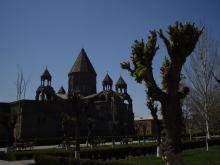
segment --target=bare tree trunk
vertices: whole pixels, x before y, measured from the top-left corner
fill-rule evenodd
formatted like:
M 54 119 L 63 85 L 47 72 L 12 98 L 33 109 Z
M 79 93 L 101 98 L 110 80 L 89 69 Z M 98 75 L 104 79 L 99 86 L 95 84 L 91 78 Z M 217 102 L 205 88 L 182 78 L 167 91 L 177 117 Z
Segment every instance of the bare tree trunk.
M 189 138 L 191 142 L 192 140 L 192 136 L 191 129 L 189 129 Z
M 209 128 L 208 117 L 208 113 L 207 102 L 208 104 L 207 100 L 208 90 L 207 91 L 208 87 L 208 82 L 205 81 L 205 92 L 204 90 L 205 96 L 205 103 L 204 108 L 205 116 L 205 120 L 206 134 L 206 151 L 210 150 L 209 149 L 209 146 L 208 141 L 210 138 Z
M 182 158 L 182 143 L 181 139 L 182 133 L 182 118 L 180 100 L 176 98 L 174 100 L 174 98 L 171 100 L 167 102 L 170 102 L 162 106 L 165 109 L 162 109 L 162 111 L 164 118 L 165 133 L 166 139 L 165 143 L 166 147 L 165 158 L 166 156 L 166 164 L 169 165 L 184 165 L 184 162 Z
M 209 127 L 208 120 L 206 120 L 206 130 L 207 134 L 205 135 L 207 135 L 207 139 L 210 139 Z
M 161 157 L 162 155 L 161 142 L 161 131 L 160 124 L 158 123 L 157 126 L 157 151 L 156 155 L 157 157 Z M 159 119 L 158 121 L 156 122 L 159 122 Z
M 115 148 L 115 138 L 113 136 L 112 141 L 112 148 Z
M 160 144 L 157 144 L 157 151 L 156 155 L 157 157 L 161 157 L 161 148 Z
M 163 156 L 162 155 L 161 142 L 161 126 L 159 122 L 159 119 L 157 119 L 157 152 L 156 156 L 159 157 Z
M 209 129 L 208 120 L 206 120 L 206 150 L 207 152 L 209 150 L 209 146 L 208 141 L 210 138 Z

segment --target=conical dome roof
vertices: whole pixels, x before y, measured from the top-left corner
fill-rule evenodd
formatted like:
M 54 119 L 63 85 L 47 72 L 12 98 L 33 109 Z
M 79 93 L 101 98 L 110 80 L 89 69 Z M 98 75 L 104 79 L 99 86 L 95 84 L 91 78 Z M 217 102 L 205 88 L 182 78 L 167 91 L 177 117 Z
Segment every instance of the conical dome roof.
M 51 81 L 52 77 L 47 68 L 46 68 L 42 75 L 41 76 L 42 81 L 43 80 L 47 80 Z
M 108 72 L 102 82 L 104 84 L 102 85 L 107 84 L 113 85 L 111 84 L 113 84 L 113 80 L 111 78 L 108 74 Z
M 61 86 L 57 93 L 60 94 L 66 94 L 66 92 L 64 88 L 62 87 L 64 86 Z
M 127 85 L 123 78 L 120 76 L 116 84 L 116 87 L 123 87 L 127 88 Z
M 69 74 L 79 72 L 88 73 L 92 73 L 96 75 L 96 74 L 95 70 L 90 61 L 84 49 L 82 47 L 81 51 L 78 56 L 76 60 L 69 73 Z

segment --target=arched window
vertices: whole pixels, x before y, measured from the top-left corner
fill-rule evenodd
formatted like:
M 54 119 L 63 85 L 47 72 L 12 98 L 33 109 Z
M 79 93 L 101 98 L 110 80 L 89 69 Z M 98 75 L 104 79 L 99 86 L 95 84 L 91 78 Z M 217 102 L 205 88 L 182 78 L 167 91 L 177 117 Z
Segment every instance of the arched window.
M 128 100 L 124 100 L 124 104 L 128 104 L 127 105 L 129 104 Z
M 129 104 L 128 100 L 124 100 L 124 102 L 123 102 L 125 106 L 126 110 L 129 110 Z

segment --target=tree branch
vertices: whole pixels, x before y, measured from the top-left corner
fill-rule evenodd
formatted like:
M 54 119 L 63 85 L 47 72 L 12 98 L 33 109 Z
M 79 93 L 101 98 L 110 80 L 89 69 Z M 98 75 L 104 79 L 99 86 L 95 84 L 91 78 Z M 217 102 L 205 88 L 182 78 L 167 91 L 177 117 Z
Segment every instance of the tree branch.
M 150 34 L 146 43 L 146 45 L 143 40 L 139 41 L 135 41 L 132 47 L 132 53 L 130 58 L 133 65 L 133 67 L 132 68 L 129 62 L 125 62 L 121 63 L 122 70 L 123 69 L 125 69 L 129 71 L 132 77 L 136 78 L 135 79 L 138 83 L 142 83 L 144 80 L 145 85 L 148 89 L 148 95 L 153 99 L 159 101 L 161 101 L 165 94 L 157 85 L 153 75 L 152 66 L 152 62 L 154 57 L 156 53 L 159 48 L 157 45 L 157 34 L 155 30 L 154 31 L 150 31 Z
M 171 59 L 172 57 L 172 50 L 171 52 L 172 48 L 172 45 L 170 41 L 169 40 L 168 38 L 167 40 L 167 36 L 166 38 L 161 28 L 157 33 L 159 34 L 159 36 L 163 41 L 167 49 L 168 53 L 170 56 Z

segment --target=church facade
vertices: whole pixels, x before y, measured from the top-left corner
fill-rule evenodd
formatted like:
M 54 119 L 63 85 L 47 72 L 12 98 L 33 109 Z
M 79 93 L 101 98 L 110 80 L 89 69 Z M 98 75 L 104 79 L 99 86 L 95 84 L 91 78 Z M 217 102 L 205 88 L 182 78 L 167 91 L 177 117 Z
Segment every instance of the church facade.
M 67 91 L 62 87 L 56 92 L 52 86 L 52 77 L 47 68 L 41 76 L 41 81 L 39 86 L 36 91 L 36 95 L 35 100 L 21 100 L 9 103 L 0 103 L 0 111 L 1 115 L 0 119 L 2 130 L 1 128 L 0 136 L 8 138 L 13 136 L 16 139 L 24 139 L 43 138 L 69 136 L 74 136 L 75 132 L 75 124 L 76 115 L 78 120 L 79 136 L 83 137 L 90 136 L 124 136 L 133 134 L 134 130 L 133 124 L 134 120 L 134 116 L 132 106 L 132 100 L 127 91 L 127 84 L 120 75 L 119 80 L 114 84 L 108 73 L 102 81 L 103 91 L 97 92 L 96 83 L 97 85 L 96 79 L 97 75 L 84 49 L 82 49 L 77 58 L 68 75 L 68 87 Z M 75 94 L 79 94 L 80 102 L 72 102 L 70 98 Z M 114 85 L 115 91 L 113 88 Z

